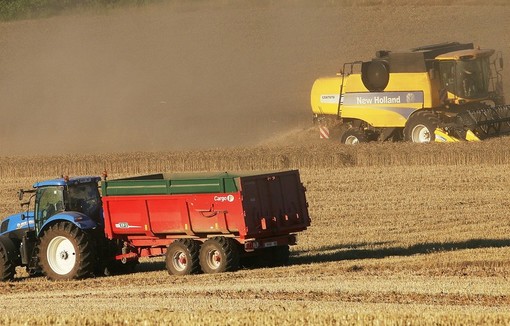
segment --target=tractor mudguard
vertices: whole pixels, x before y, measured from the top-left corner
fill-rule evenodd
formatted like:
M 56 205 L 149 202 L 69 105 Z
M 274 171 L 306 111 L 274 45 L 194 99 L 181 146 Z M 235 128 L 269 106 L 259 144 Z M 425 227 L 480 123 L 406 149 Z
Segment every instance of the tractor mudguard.
M 88 230 L 96 228 L 98 225 L 98 223 L 88 216 L 82 213 L 78 212 L 63 212 L 52 216 L 47 220 L 45 222 L 42 226 L 39 232 L 38 236 L 41 236 L 44 230 L 46 230 L 49 226 L 54 224 L 59 221 L 67 221 L 75 225 L 82 230 Z
M 0 235 L 0 245 L 4 250 L 6 254 L 9 261 L 18 262 L 20 258 L 19 251 L 19 250 L 11 239 L 6 235 L 2 235 L 1 237 Z

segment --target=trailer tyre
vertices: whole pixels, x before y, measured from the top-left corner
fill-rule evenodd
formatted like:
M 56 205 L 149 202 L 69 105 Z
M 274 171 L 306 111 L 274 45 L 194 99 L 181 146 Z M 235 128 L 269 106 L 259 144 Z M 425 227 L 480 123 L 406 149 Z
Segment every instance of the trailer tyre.
M 222 237 L 216 237 L 206 240 L 202 245 L 200 251 L 200 264 L 204 273 L 219 273 L 229 271 L 236 271 L 239 267 L 239 251 L 237 246 L 235 240 Z
M 196 274 L 200 272 L 200 265 L 199 258 L 200 244 L 196 241 L 189 239 L 179 239 L 169 244 L 166 254 L 166 267 L 170 275 L 183 275 Z
M 9 281 L 13 280 L 16 273 L 14 263 L 10 260 L 9 259 L 6 251 L 0 243 L 0 280 L 3 281 Z
M 435 141 L 435 130 L 438 126 L 439 120 L 435 113 L 430 111 L 419 111 L 411 116 L 407 122 L 404 129 L 404 140 L 416 143 L 427 143 Z
M 48 278 L 54 280 L 62 280 L 79 279 L 87 277 L 93 274 L 94 268 L 94 255 L 93 248 L 86 233 L 81 230 L 75 225 L 68 222 L 61 222 L 51 226 L 41 237 L 39 256 L 42 269 Z

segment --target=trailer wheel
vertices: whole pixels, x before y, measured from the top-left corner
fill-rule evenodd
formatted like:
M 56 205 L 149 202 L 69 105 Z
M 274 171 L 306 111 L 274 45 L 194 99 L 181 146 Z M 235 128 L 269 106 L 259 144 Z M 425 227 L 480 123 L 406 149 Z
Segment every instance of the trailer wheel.
M 355 129 L 347 129 L 341 136 L 341 143 L 349 145 L 355 145 L 359 143 L 363 143 L 368 141 L 368 139 L 366 135 L 363 131 Z
M 10 261 L 4 248 L 0 244 L 0 281 L 9 281 L 13 280 L 16 273 L 15 268 L 15 266 L 12 261 Z
M 228 271 L 236 271 L 239 267 L 239 252 L 235 240 L 222 237 L 217 237 L 206 240 L 202 245 L 200 251 L 200 264 L 204 273 L 218 273 Z
M 60 222 L 50 227 L 42 236 L 40 245 L 39 256 L 42 269 L 48 278 L 54 280 L 61 280 L 80 279 L 90 276 L 94 270 L 94 253 L 87 234 L 74 225 L 68 222 Z
M 183 275 L 196 274 L 200 272 L 199 254 L 200 246 L 198 242 L 190 239 L 179 239 L 169 244 L 166 254 L 166 267 L 170 275 Z
M 435 141 L 435 130 L 438 126 L 439 120 L 435 113 L 430 111 L 419 111 L 411 116 L 407 122 L 404 129 L 404 140 L 416 143 L 427 143 Z

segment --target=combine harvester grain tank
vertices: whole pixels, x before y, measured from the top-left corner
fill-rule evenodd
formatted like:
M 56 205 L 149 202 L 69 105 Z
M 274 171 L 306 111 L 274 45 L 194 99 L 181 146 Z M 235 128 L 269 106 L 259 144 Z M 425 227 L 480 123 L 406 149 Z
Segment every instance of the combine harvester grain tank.
M 166 266 L 170 274 L 179 275 L 233 271 L 239 268 L 241 264 L 251 265 L 278 266 L 286 264 L 289 258 L 289 246 L 296 244 L 297 233 L 306 229 L 310 224 L 304 188 L 297 170 L 256 174 L 232 173 L 184 174 L 157 174 L 112 180 L 90 177 L 61 178 L 34 183 L 33 189 L 19 192 L 20 201 L 28 193 L 31 197 L 21 205 L 28 207 L 25 212 L 9 216 L 0 223 L 0 279 L 5 281 L 14 279 L 16 266 L 24 266 L 30 275 L 44 273 L 48 278 L 56 280 L 80 279 L 99 274 L 132 270 L 140 257 L 166 256 Z
M 450 42 L 419 47 L 406 51 L 377 51 L 375 57 L 370 61 L 358 61 L 344 64 L 341 72 L 335 76 L 316 79 L 311 92 L 311 104 L 314 120 L 321 129 L 321 137 L 337 139 L 346 144 L 352 144 L 377 140 L 407 141 L 421 143 L 436 141 L 441 142 L 453 142 L 463 140 L 476 141 L 508 134 L 510 130 L 510 106 L 504 104 L 502 76 L 503 62 L 501 54 L 491 49 L 475 48 L 472 43 Z

